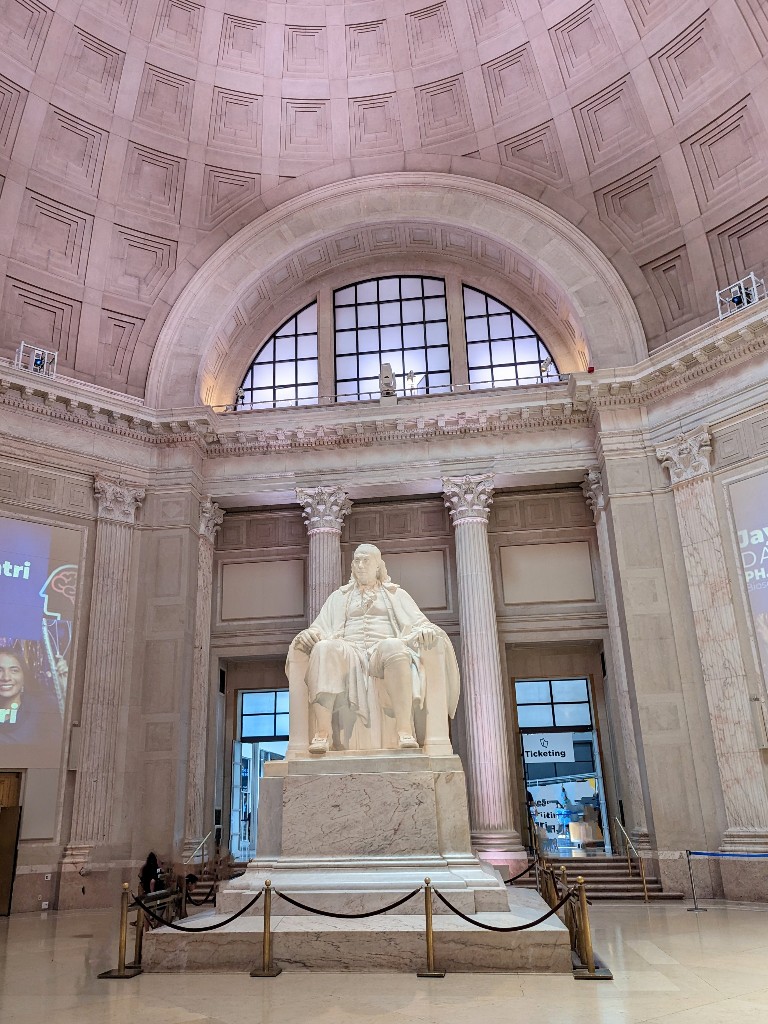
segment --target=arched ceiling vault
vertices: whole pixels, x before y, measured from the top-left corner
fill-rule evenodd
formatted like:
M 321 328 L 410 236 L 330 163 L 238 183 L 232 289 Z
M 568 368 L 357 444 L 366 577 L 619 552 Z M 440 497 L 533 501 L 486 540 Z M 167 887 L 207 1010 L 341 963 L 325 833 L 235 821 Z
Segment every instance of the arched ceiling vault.
M 220 372 L 247 326 L 268 315 L 279 296 L 288 294 L 294 306 L 280 310 L 287 315 L 299 307 L 311 278 L 347 267 L 339 281 L 358 278 L 357 258 L 370 262 L 378 249 L 388 259 L 395 252 L 454 258 L 468 267 L 488 267 L 492 279 L 500 274 L 511 283 L 510 292 L 522 298 L 527 278 L 556 313 L 561 335 L 570 327 L 572 362 L 580 345 L 597 366 L 630 365 L 646 355 L 642 326 L 629 293 L 611 264 L 580 231 L 546 206 L 492 183 L 455 175 L 404 172 L 337 182 L 287 201 L 240 230 L 206 261 L 174 304 L 157 340 L 146 392 L 151 403 L 165 406 L 190 404 L 194 395 L 209 401 L 231 402 L 231 393 L 217 394 L 216 381 L 225 381 Z
M 22 338 L 58 351 L 62 372 L 143 397 L 151 359 L 169 313 L 196 271 L 238 231 L 298 197 L 332 184 L 400 173 L 443 175 L 489 183 L 555 211 L 611 262 L 632 300 L 650 350 L 714 317 L 714 290 L 754 269 L 762 277 L 768 267 L 768 133 L 768 21 L 765 0 L 391 0 L 327 0 L 323 4 L 257 0 L 0 0 L 0 354 L 9 356 Z M 533 229 L 527 239 L 468 220 L 462 227 L 536 259 L 541 242 Z M 568 264 L 536 268 L 578 306 Z M 602 324 L 603 336 L 588 336 L 606 363 L 622 361 L 621 348 L 609 356 L 610 330 Z M 435 231 L 457 225 L 450 209 L 429 209 Z M 316 225 L 329 237 L 339 225 Z

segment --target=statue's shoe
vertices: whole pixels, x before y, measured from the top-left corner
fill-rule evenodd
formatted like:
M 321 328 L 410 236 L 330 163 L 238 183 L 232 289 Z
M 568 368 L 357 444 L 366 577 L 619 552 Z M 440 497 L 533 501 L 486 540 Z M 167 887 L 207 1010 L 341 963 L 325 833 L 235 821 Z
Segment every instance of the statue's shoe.
M 400 749 L 419 749 L 419 744 L 413 735 L 401 733 L 399 736 L 399 745 Z
M 308 748 L 310 753 L 317 754 L 324 754 L 328 752 L 329 748 L 329 742 L 327 737 L 316 735 L 313 739 Z

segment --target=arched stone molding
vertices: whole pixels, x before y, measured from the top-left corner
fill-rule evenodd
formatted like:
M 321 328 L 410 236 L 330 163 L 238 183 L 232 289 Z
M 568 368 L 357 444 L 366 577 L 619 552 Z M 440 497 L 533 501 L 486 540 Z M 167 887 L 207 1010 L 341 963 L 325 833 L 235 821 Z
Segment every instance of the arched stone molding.
M 226 359 L 216 355 L 217 363 L 202 370 L 201 397 L 205 403 L 215 405 L 229 405 L 258 349 L 284 322 L 315 299 L 322 289 L 327 289 L 329 307 L 332 302 L 332 290 L 353 282 L 393 274 L 408 274 L 460 278 L 463 283 L 486 292 L 506 303 L 529 322 L 544 340 L 561 373 L 582 372 L 589 363 L 588 351 L 576 314 L 564 293 L 529 262 L 508 248 L 499 254 L 507 273 L 450 252 L 408 251 L 404 246 L 394 252 L 390 249 L 384 254 L 370 252 L 365 256 L 345 259 L 325 272 L 314 275 L 310 272 L 303 282 L 265 306 L 259 315 L 247 320 L 233 315 L 230 319 L 232 331 L 226 338 Z M 483 239 L 463 230 L 474 249 L 478 249 Z M 402 229 L 403 225 L 379 226 L 386 231 Z M 433 232 L 439 239 L 445 232 L 432 224 Z M 324 244 L 334 246 L 334 238 Z
M 232 346 L 230 338 L 259 316 L 272 299 L 272 292 L 295 295 L 298 288 L 314 272 L 319 276 L 354 256 L 355 239 L 374 230 L 402 229 L 412 239 L 438 237 L 451 241 L 451 233 L 472 241 L 462 258 L 470 266 L 485 243 L 521 255 L 559 289 L 561 301 L 573 309 L 588 346 L 590 362 L 599 367 L 631 365 L 648 354 L 639 314 L 624 283 L 609 261 L 580 230 L 543 204 L 493 183 L 456 175 L 402 172 L 343 181 L 300 195 L 261 216 L 222 245 L 193 276 L 173 306 L 160 333 L 151 362 L 147 390 L 147 403 L 160 407 L 195 405 L 204 397 L 209 404 L 217 403 L 215 382 Z M 353 253 L 336 245 L 341 236 L 348 239 Z M 371 256 L 364 248 L 357 256 Z

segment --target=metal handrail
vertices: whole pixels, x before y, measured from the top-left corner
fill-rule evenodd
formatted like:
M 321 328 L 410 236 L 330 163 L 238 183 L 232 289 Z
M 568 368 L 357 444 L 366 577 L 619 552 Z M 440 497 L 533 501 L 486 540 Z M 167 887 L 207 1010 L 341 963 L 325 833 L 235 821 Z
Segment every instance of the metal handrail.
M 647 904 L 649 900 L 645 870 L 644 861 L 619 819 L 614 816 L 614 823 L 617 825 L 623 836 L 625 841 L 625 850 L 627 858 L 627 862 L 630 876 L 632 875 L 632 866 L 630 854 L 630 848 L 638 861 L 639 868 L 644 894 L 644 900 Z
M 182 861 L 186 865 L 193 861 L 197 854 L 205 845 L 213 833 L 213 830 L 211 830 L 198 845 L 194 851 L 187 858 Z

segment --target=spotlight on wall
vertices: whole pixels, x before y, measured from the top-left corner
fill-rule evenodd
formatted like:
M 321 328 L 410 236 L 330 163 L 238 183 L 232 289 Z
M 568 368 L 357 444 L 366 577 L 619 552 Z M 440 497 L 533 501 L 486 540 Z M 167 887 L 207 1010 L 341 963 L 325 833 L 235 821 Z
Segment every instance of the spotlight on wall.
M 747 306 L 766 298 L 766 288 L 764 279 L 759 279 L 752 273 L 716 292 L 719 319 L 722 319 L 742 309 Z
M 18 368 L 40 375 L 50 377 L 55 377 L 57 368 L 57 352 L 47 350 L 30 342 L 22 342 L 15 353 L 14 365 Z
M 379 382 L 379 390 L 381 397 L 396 397 L 396 382 L 394 373 L 393 373 L 391 364 L 387 363 L 383 363 L 380 367 Z

